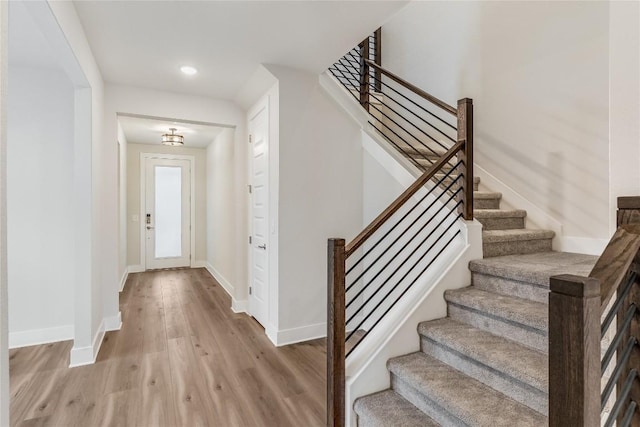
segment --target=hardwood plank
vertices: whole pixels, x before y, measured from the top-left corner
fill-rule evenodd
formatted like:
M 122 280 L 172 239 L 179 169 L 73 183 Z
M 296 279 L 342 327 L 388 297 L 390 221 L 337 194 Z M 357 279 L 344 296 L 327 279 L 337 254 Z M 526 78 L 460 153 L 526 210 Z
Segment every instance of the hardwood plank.
M 80 427 L 105 425 L 143 427 L 194 425 L 221 426 L 318 426 L 324 424 L 325 398 L 325 352 L 324 339 L 280 348 L 274 347 L 264 333 L 264 329 L 251 317 L 230 311 L 231 299 L 220 285 L 203 269 L 178 269 L 131 274 L 120 297 L 123 325 L 121 330 L 107 333 L 95 364 L 71 369 L 67 367 L 71 342 L 11 350 L 11 425 Z
M 199 426 L 208 426 L 208 421 L 215 418 L 214 414 L 207 403 L 208 394 L 203 386 L 201 377 L 197 368 L 198 364 L 192 345 L 190 337 L 182 337 L 169 340 L 168 349 L 171 367 L 171 378 L 178 425 Z
M 177 425 L 176 413 L 175 411 L 168 352 L 145 354 L 141 369 L 142 385 L 140 389 L 142 399 L 136 413 L 136 425 L 143 425 L 166 426 Z

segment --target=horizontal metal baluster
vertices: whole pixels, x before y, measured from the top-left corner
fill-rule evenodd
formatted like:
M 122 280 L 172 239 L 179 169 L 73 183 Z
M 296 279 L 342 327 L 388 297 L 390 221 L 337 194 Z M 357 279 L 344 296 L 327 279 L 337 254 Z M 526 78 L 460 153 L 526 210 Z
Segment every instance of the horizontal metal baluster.
M 454 138 L 447 134 L 439 128 L 431 123 L 403 104 L 398 101 L 387 93 L 386 92 L 382 92 L 383 95 L 394 103 L 413 115 L 416 118 L 432 128 L 438 132 L 451 141 L 455 142 Z M 388 108 L 395 112 L 396 114 L 401 115 L 400 113 L 396 111 L 389 105 L 378 98 L 372 94 L 372 96 Z M 374 84 L 370 84 L 371 87 L 375 87 Z
M 352 284 L 347 287 L 346 292 L 349 292 L 354 285 L 368 272 L 370 268 L 374 266 L 380 258 L 386 254 L 390 248 L 394 246 L 396 242 L 400 240 L 413 225 L 427 213 L 439 199 L 442 194 L 441 194 L 404 230 L 400 236 L 396 237 L 392 243 L 373 261 L 358 276 L 353 282 Z M 396 256 L 400 254 L 431 222 L 455 197 L 457 192 L 461 191 L 460 189 L 453 194 L 449 198 L 438 210 L 438 211 L 429 218 L 425 224 L 423 224 L 396 254 Z M 359 292 L 353 298 L 347 305 L 347 309 L 353 301 L 372 283 L 376 280 L 379 276 L 393 260 L 392 257 Z M 453 211 L 462 202 L 460 201 L 451 210 Z M 455 179 L 450 185 L 454 184 L 458 178 Z
M 403 247 L 396 254 L 396 256 L 404 250 L 431 222 L 455 196 L 461 189 L 457 191 L 451 196 L 448 201 L 443 204 L 434 215 L 429 218 L 426 223 L 422 225 Z M 389 265 L 393 260 L 393 256 L 375 275 L 351 300 L 346 306 L 348 308 L 351 304 L 354 301 L 370 286 Z M 368 270 L 371 267 L 367 267 L 367 269 L 355 279 L 353 284 L 348 287 L 346 293 L 350 290 L 352 286 L 360 280 Z M 409 257 L 427 240 L 436 229 L 434 228 L 428 236 L 412 252 Z M 440 196 L 431 203 L 420 216 L 421 217 L 436 203 Z M 400 266 L 400 267 L 409 260 L 406 258 Z M 382 285 L 382 286 L 386 284 L 390 278 L 390 276 Z M 462 203 L 460 200 L 456 206 Z M 371 263 L 372 266 L 375 263 Z M 451 210 L 455 210 L 455 208 Z
M 460 213 L 446 229 L 435 241 L 418 259 L 410 269 L 399 279 L 389 292 L 385 295 L 374 309 L 369 312 L 352 333 L 347 336 L 347 341 L 366 321 L 377 308 L 397 287 L 424 258 L 441 238 L 443 237 L 461 216 L 461 214 Z M 371 301 L 377 294 L 399 270 L 413 255 L 433 234 L 438 229 L 434 229 L 429 234 L 396 269 L 374 292 L 370 297 L 349 319 L 346 323 L 351 322 L 357 313 Z
M 629 427 L 631 424 L 635 411 L 636 410 L 638 406 L 637 402 L 633 401 L 632 400 L 629 406 L 621 423 L 620 427 Z
M 456 130 L 456 127 L 419 104 L 391 86 L 387 83 L 380 79 L 381 84 L 385 86 L 423 111 L 428 114 L 440 121 L 452 129 Z M 347 59 L 347 61 L 351 63 L 360 67 L 361 57 L 359 53 L 357 58 L 350 52 L 342 56 L 341 60 L 347 58 L 347 56 L 351 56 L 352 60 Z
M 445 120 L 441 118 L 416 102 L 392 87 L 388 84 L 381 80 L 382 85 L 386 86 L 391 90 L 417 107 L 426 113 L 437 119 L 452 129 L 457 130 L 456 126 L 451 124 Z
M 637 342 L 636 338 L 632 337 L 628 342 L 622 353 L 622 355 L 603 391 L 601 397 L 601 402 L 602 408 L 606 404 L 621 374 L 624 367 L 626 367 L 632 351 Z
M 369 120 L 369 124 L 370 124 L 383 135 L 386 139 L 394 144 L 398 151 L 406 154 L 400 146 L 395 142 L 389 136 L 384 133 L 385 131 L 381 130 L 370 121 Z M 403 142 L 408 145 L 415 150 L 415 148 L 412 143 L 409 142 L 401 136 L 386 124 L 383 122 L 379 122 L 399 139 Z M 413 158 L 413 156 L 406 157 L 415 164 L 420 170 L 426 171 L 426 167 L 422 165 Z M 432 161 L 431 165 L 436 162 Z
M 444 177 L 440 178 L 425 195 L 421 197 L 419 201 L 397 221 L 395 223 L 390 229 L 385 232 L 385 234 L 378 239 L 375 244 L 368 248 L 363 254 L 347 271 L 346 276 L 363 261 L 367 255 L 373 251 L 389 234 L 395 230 L 397 226 L 427 198 L 437 188 L 450 176 L 461 163 L 462 162 L 458 162 L 455 166 L 446 173 Z M 453 180 L 455 181 L 459 180 L 459 176 Z
M 625 285 L 621 294 L 619 294 L 614 304 L 609 312 L 605 318 L 601 328 L 601 337 L 604 337 L 613 320 L 616 316 L 622 304 L 628 295 L 635 282 L 637 274 L 634 271 L 630 276 Z
M 632 387 L 633 383 L 636 378 L 638 373 L 636 369 L 632 369 L 629 373 L 627 377 L 621 390 L 620 396 L 617 396 L 617 399 L 614 405 L 604 426 L 605 427 L 609 427 L 614 424 L 623 405 L 626 401 L 628 397 Z
M 351 353 L 359 344 L 377 325 L 388 313 L 395 305 L 408 291 L 413 285 L 417 279 L 414 279 L 407 287 L 396 299 L 393 303 L 378 319 L 361 338 L 347 353 L 345 357 L 348 357 Z M 459 229 L 440 250 L 433 258 L 429 263 L 420 273 L 417 277 L 420 277 L 433 263 L 440 255 L 449 245 L 461 232 Z M 462 216 L 463 215 L 458 215 L 456 220 Z M 347 342 L 351 335 L 346 339 L 346 340 Z M 360 327 L 361 325 L 357 326 Z
M 615 336 L 605 354 L 601 363 L 601 372 L 605 372 L 623 337 L 629 327 L 634 316 L 637 310 L 636 304 L 631 304 L 628 308 L 622 325 L 618 330 Z
M 394 110 L 387 106 L 390 110 L 394 112 L 406 122 L 410 124 L 425 136 L 430 139 L 444 149 L 447 150 L 451 147 L 446 146 L 405 118 Z M 401 129 L 408 134 L 421 143 L 421 140 L 406 129 L 398 123 L 374 104 L 370 103 L 369 102 L 369 106 L 374 108 L 380 113 L 395 124 Z M 440 155 L 429 147 L 422 143 L 425 147 L 429 149 L 433 154 Z M 370 94 L 370 96 L 375 98 L 375 95 Z

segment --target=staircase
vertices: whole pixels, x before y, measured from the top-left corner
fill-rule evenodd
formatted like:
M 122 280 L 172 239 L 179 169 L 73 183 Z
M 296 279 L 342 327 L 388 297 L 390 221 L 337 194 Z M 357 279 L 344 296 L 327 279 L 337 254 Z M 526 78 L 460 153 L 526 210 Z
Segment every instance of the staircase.
M 483 225 L 483 243 L 484 259 L 471 262 L 469 266 L 472 276 L 472 286 L 444 293 L 449 312 L 446 318 L 420 323 L 417 329 L 421 351 L 391 359 L 386 363 L 392 379 L 390 389 L 357 399 L 354 406 L 360 427 L 466 426 L 547 426 L 548 400 L 548 307 L 549 277 L 563 273 L 587 276 L 598 258 L 593 256 L 551 251 L 552 231 L 525 229 L 525 210 L 500 210 L 501 193 L 474 191 L 474 215 Z M 475 179 L 475 191 L 479 181 Z

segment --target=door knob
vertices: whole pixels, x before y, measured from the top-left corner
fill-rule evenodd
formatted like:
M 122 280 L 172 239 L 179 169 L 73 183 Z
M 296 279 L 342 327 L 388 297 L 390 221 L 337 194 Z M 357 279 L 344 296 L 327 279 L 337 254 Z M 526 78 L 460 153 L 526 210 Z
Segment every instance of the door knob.
M 154 229 L 154 227 L 152 226 L 147 226 L 147 228 L 146 226 L 147 230 Z
M 263 244 L 261 245 L 256 246 L 261 249 L 266 250 L 266 244 Z

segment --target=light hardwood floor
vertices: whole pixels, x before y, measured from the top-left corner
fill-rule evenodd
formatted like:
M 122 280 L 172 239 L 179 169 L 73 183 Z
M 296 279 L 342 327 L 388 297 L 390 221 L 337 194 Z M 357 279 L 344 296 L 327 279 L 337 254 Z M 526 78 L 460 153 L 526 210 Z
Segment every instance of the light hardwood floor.
M 15 426 L 257 426 L 323 426 L 325 417 L 325 356 L 324 339 L 278 348 L 272 345 L 257 322 L 245 314 L 235 314 L 230 310 L 231 300 L 220 285 L 203 268 L 147 272 L 130 275 L 120 300 L 123 323 L 122 330 L 106 333 L 96 364 L 68 369 L 71 342 L 67 342 L 16 349 L 10 352 L 11 386 L 11 423 Z

